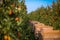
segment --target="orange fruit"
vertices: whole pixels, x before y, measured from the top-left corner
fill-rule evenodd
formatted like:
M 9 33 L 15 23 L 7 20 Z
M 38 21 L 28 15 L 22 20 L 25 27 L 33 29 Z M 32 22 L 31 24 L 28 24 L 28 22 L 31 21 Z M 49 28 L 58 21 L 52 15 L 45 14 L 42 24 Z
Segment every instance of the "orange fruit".
M 19 18 L 17 17 L 14 19 L 17 21 L 19 21 Z
M 10 36 L 8 36 L 8 40 L 10 40 Z
M 15 7 L 15 4 L 13 3 L 12 2 L 11 7 Z
M 9 10 L 9 15 L 12 15 L 13 11 L 11 10 Z
M 19 12 L 21 10 L 21 6 L 18 6 L 17 10 L 18 8 Z
M 17 32 L 18 38 L 20 38 L 20 32 Z
M 6 35 L 4 35 L 4 40 L 7 40 L 8 36 Z
M 8 35 L 4 35 L 4 40 L 10 40 L 10 36 Z

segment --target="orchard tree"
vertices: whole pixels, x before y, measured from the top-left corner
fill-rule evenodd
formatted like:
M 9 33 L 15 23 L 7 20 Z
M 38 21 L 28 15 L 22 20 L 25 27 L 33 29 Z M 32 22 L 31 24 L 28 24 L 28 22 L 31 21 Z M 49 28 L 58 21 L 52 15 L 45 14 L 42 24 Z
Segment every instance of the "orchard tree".
M 33 40 L 32 37 L 34 37 L 30 35 L 34 33 L 31 33 L 31 27 L 27 27 L 29 26 L 27 14 L 25 2 L 25 0 L 0 0 L 0 40 Z
M 60 21 L 59 23 L 60 19 L 60 0 L 56 0 L 56 2 L 54 2 L 54 0 L 53 1 L 51 6 L 43 7 L 41 7 L 30 14 L 28 14 L 32 17 L 28 17 L 33 20 L 38 21 L 45 24 L 51 26 L 53 26 L 55 30 L 56 29 L 60 29 Z M 34 14 L 35 14 L 35 15 L 34 16 Z M 40 20 L 38 20 L 38 19 L 39 19 Z

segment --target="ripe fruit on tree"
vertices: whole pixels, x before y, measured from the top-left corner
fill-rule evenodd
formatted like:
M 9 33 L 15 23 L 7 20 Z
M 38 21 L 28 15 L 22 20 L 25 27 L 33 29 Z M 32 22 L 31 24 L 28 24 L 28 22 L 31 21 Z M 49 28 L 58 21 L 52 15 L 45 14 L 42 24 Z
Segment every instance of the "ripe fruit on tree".
M 16 16 L 15 21 L 19 21 L 19 17 L 17 17 Z
M 17 10 L 18 8 L 19 12 L 21 10 L 21 6 L 18 6 Z
M 20 37 L 20 32 L 18 30 L 17 35 L 19 39 Z
M 15 4 L 13 3 L 12 2 L 11 7 L 15 7 Z
M 11 40 L 9 35 L 4 35 L 4 40 Z
M 13 11 L 11 10 L 9 10 L 9 15 L 12 15 Z

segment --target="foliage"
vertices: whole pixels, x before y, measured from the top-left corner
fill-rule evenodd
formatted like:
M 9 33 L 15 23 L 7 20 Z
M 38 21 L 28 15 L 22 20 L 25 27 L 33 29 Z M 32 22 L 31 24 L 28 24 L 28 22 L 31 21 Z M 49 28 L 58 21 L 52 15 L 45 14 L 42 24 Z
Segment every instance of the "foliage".
M 1 36 L 0 34 L 0 40 L 34 40 L 32 39 L 33 35 L 32 37 L 33 33 L 32 34 L 31 29 L 33 28 L 29 27 L 28 19 L 29 20 L 27 16 L 26 5 L 25 4 L 25 0 L 0 0 L 0 32 Z
M 58 1 L 56 2 L 53 1 L 52 6 L 47 6 L 46 8 L 44 7 L 39 8 L 35 11 L 32 12 L 28 14 L 28 18 L 29 16 L 30 20 L 34 20 L 38 21 L 47 25 L 53 26 L 55 30 L 56 29 L 60 29 L 60 0 L 56 0 Z

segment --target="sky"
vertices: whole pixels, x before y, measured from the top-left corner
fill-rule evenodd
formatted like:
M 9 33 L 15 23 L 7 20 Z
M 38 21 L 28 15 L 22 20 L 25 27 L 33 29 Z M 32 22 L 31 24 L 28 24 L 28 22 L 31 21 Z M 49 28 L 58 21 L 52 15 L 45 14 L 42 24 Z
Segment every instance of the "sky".
M 53 0 L 25 0 L 25 2 L 27 9 L 28 13 L 33 11 L 36 10 L 36 9 L 41 7 L 42 6 L 46 7 L 47 5 L 51 6 L 53 1 Z M 55 1 L 57 0 L 54 0 Z

